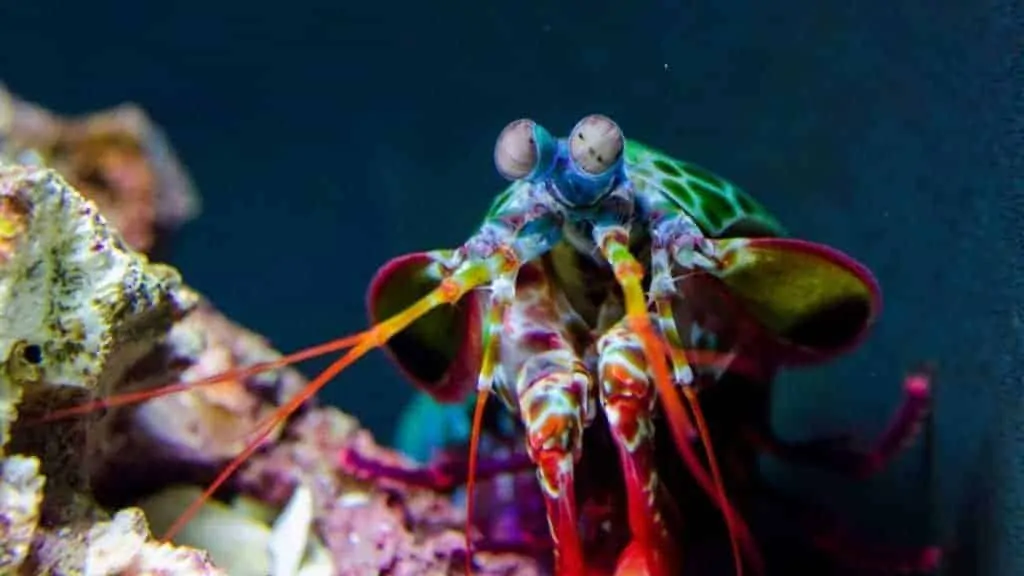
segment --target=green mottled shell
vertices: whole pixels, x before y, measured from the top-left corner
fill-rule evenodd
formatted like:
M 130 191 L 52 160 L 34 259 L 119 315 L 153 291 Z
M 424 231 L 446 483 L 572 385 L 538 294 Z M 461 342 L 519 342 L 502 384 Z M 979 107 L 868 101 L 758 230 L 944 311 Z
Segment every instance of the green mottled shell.
M 740 188 L 715 174 L 694 164 L 678 160 L 635 141 L 627 141 L 625 152 L 626 172 L 640 195 L 656 194 L 667 200 L 690 216 L 709 237 L 731 237 L 784 236 L 786 232 L 779 222 L 756 200 Z
M 758 202 L 739 187 L 705 169 L 691 163 L 678 160 L 638 142 L 628 140 L 624 151 L 627 174 L 641 196 L 653 195 L 684 212 L 693 219 L 707 236 L 716 238 L 735 237 L 785 236 L 786 232 L 779 222 Z M 492 218 L 501 213 L 517 188 L 527 184 L 517 181 L 503 191 L 493 202 L 486 218 Z

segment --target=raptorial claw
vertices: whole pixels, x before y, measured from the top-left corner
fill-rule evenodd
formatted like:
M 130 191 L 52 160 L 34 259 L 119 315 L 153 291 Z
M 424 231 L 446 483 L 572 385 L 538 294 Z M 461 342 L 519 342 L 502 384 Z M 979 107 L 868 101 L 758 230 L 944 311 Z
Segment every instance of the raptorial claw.
M 744 551 L 760 572 L 761 561 L 743 524 L 726 496 L 706 427 L 702 421 L 699 405 L 693 395 L 686 396 L 699 424 L 695 427 L 678 396 L 678 390 L 672 382 L 666 359 L 669 352 L 653 328 L 641 284 L 645 272 L 642 266 L 629 251 L 629 230 L 619 223 L 597 225 L 593 228 L 594 240 L 613 270 L 614 275 L 623 293 L 626 309 L 625 319 L 630 329 L 638 338 L 649 366 L 656 389 L 679 453 L 697 482 L 719 506 L 723 513 L 732 548 L 737 576 L 743 573 L 742 558 Z M 710 479 L 690 445 L 690 439 L 696 430 L 705 446 L 711 477 Z M 684 393 L 693 393 L 693 389 L 683 389 Z
M 593 421 L 594 397 L 593 384 L 573 345 L 572 337 L 562 319 L 561 311 L 541 267 L 532 263 L 521 270 L 515 287 L 517 296 L 506 305 L 510 306 L 493 330 L 501 337 L 491 341 L 495 346 L 492 353 L 501 359 L 502 373 L 492 374 L 499 397 L 513 413 L 518 415 L 525 428 L 528 456 L 535 465 L 546 508 L 559 574 L 580 574 L 586 564 L 577 523 L 578 514 L 575 496 L 574 466 L 581 454 L 583 430 Z M 474 430 L 480 427 L 475 417 Z M 478 403 L 476 414 L 482 413 Z
M 651 416 L 654 412 L 656 397 L 649 378 L 643 348 L 636 335 L 631 332 L 623 321 L 601 336 L 598 343 L 599 366 L 601 403 L 608 420 L 610 432 L 619 453 L 619 459 L 625 478 L 629 524 L 633 541 L 617 562 L 616 574 L 644 574 L 648 576 L 669 576 L 680 561 L 662 517 L 657 497 L 659 481 L 654 460 L 654 424 Z

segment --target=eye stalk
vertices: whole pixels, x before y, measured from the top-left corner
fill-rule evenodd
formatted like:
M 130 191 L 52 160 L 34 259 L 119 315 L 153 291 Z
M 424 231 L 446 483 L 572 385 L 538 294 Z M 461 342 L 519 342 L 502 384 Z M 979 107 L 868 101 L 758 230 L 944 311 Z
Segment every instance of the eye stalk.
M 616 123 L 606 116 L 598 114 L 592 114 L 579 121 L 571 132 L 568 143 L 570 156 L 576 168 L 585 174 L 592 176 L 601 176 L 616 166 L 623 153 L 625 142 L 622 131 Z
M 536 167 L 538 160 L 538 154 L 535 140 L 533 135 L 535 124 L 531 119 L 519 119 L 508 124 L 499 135 L 494 149 L 494 159 L 497 169 L 502 176 L 510 180 L 518 180 L 530 174 Z
M 594 206 L 611 192 L 624 174 L 622 170 L 625 139 L 617 124 L 605 115 L 592 114 L 579 121 L 566 139 L 556 139 L 546 130 L 534 121 L 524 118 L 509 123 L 498 136 L 494 151 L 495 166 L 503 177 L 512 181 L 524 181 L 534 184 L 543 184 L 543 190 L 564 205 L 572 207 Z
M 531 179 L 546 172 L 553 162 L 558 142 L 542 127 L 530 119 L 519 119 L 508 124 L 499 135 L 494 149 L 494 161 L 497 169 L 502 176 L 509 180 Z

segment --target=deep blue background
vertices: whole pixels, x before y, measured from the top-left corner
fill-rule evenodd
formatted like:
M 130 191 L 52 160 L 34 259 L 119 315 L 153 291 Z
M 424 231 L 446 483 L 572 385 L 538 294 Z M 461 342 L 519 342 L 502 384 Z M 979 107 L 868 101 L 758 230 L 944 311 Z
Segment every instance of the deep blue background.
M 953 574 L 1024 574 L 1021 484 L 1024 466 L 1021 378 L 1021 264 L 1020 98 L 1021 10 L 1019 2 L 930 3 L 753 1 L 735 0 L 683 7 L 677 2 L 486 2 L 343 2 L 320 0 L 260 3 L 10 0 L 0 5 L 0 78 L 15 92 L 63 112 L 85 112 L 130 99 L 143 105 L 168 132 L 204 195 L 204 214 L 184 231 L 174 251 L 174 263 L 226 313 L 268 336 L 285 351 L 363 327 L 363 289 L 374 269 L 389 257 L 407 251 L 456 245 L 469 231 L 501 184 L 490 163 L 493 140 L 505 122 L 527 114 L 560 134 L 587 112 L 611 114 L 631 136 L 711 168 L 757 194 L 799 236 L 836 245 L 875 269 L 887 294 L 884 318 L 865 348 L 825 370 L 793 375 L 782 383 L 779 418 L 789 433 L 850 428 L 874 435 L 897 402 L 901 374 L 921 359 L 937 361 L 941 384 L 931 465 L 919 448 L 887 478 L 860 488 L 831 481 L 806 487 L 826 499 L 840 497 L 846 510 L 872 529 L 899 534 L 905 518 L 935 525 L 938 538 L 956 548 Z M 375 355 L 323 393 L 384 435 L 409 388 Z

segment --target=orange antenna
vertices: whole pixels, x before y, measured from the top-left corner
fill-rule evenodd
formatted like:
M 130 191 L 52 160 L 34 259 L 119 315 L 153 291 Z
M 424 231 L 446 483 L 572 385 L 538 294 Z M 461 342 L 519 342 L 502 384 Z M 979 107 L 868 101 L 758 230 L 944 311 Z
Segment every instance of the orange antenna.
M 697 398 L 695 389 L 692 385 L 682 388 L 693 413 L 695 423 L 705 450 L 714 485 L 718 493 L 729 539 L 734 561 L 735 573 L 739 576 L 743 575 L 743 564 L 735 526 L 734 511 L 731 507 L 727 505 L 728 500 L 726 495 L 724 483 L 715 456 L 709 431 Z
M 173 524 L 165 535 L 165 539 L 170 539 L 196 515 L 203 505 L 252 454 L 256 452 L 275 427 L 287 418 L 331 380 L 371 350 L 380 347 L 394 336 L 438 306 L 456 302 L 469 291 L 489 281 L 489 261 L 468 263 L 453 275 L 441 282 L 439 286 L 401 311 L 367 330 L 338 340 L 354 345 L 342 357 L 334 362 L 318 375 L 299 393 L 257 426 L 254 438 L 247 444 L 246 448 L 221 471 L 210 485 Z
M 474 501 L 473 497 L 476 480 L 476 474 L 483 417 L 487 400 L 491 389 L 487 387 L 479 391 L 475 406 L 470 441 L 470 447 L 468 467 L 466 516 L 465 529 L 465 541 L 466 551 L 465 568 L 467 576 L 472 575 L 472 558 L 473 554 L 472 543 L 472 527 L 474 508 Z
M 493 291 L 485 321 L 484 346 L 477 386 L 478 396 L 475 404 L 470 441 L 470 452 L 468 465 L 466 518 L 465 531 L 466 556 L 465 567 L 467 576 L 472 574 L 472 526 L 474 506 L 473 496 L 476 480 L 476 473 L 483 418 L 487 400 L 492 389 L 495 372 L 500 353 L 500 340 L 506 312 L 512 299 L 510 290 Z M 514 289 L 514 279 L 503 288 Z
M 309 383 L 306 387 L 257 426 L 254 438 L 246 445 L 245 449 L 224 468 L 204 491 L 175 521 L 163 536 L 163 540 L 170 540 L 200 511 L 202 507 L 239 467 L 260 448 L 264 441 L 278 424 L 286 419 L 311 398 L 328 382 L 374 347 L 375 342 L 368 335 L 355 347 L 333 363 Z
M 260 373 L 283 367 L 350 347 L 358 343 L 365 333 L 361 333 L 336 339 L 326 343 L 310 347 L 274 360 L 259 363 L 242 368 L 227 371 L 205 378 L 189 382 L 177 382 L 155 388 L 121 393 L 104 398 L 53 411 L 37 418 L 25 421 L 26 426 L 56 421 L 91 413 L 98 410 L 128 405 L 188 390 L 197 387 L 216 384 L 231 380 L 244 379 Z

